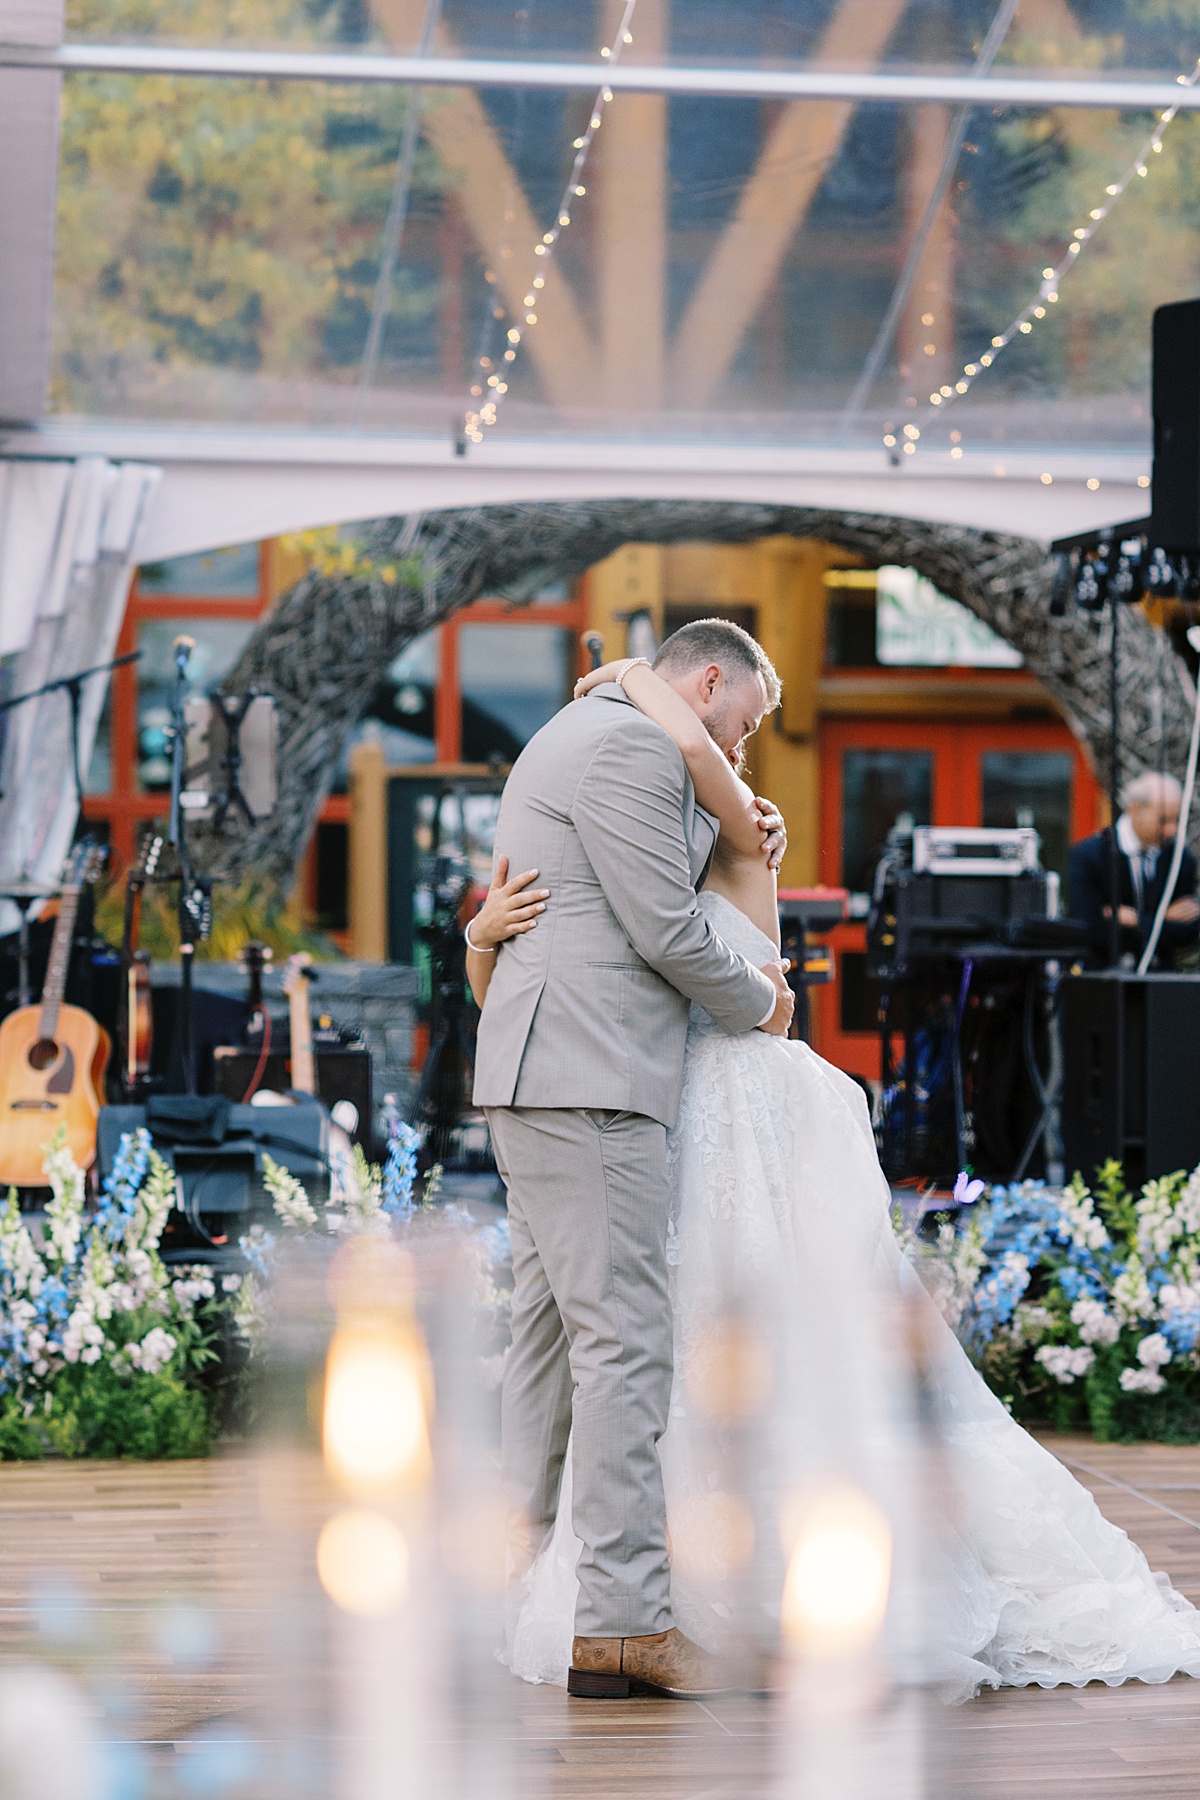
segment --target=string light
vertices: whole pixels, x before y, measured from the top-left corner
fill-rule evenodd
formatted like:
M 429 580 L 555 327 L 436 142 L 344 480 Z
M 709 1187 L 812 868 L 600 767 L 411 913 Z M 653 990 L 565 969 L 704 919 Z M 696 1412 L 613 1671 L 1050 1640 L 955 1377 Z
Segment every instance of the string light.
M 1147 177 L 1150 156 L 1162 153 L 1162 140 L 1179 109 L 1174 105 L 1162 113 L 1155 129 L 1118 180 L 1105 186 L 1105 198 L 1088 212 L 1087 223 L 1073 229 L 1066 251 L 1057 265 L 1044 268 L 1038 292 L 1004 330 L 991 338 L 990 348 L 975 361 L 966 363 L 958 380 L 929 394 L 926 417 L 967 393 L 975 380 L 988 369 L 1015 338 L 1032 334 L 1036 323 L 1047 317 L 1047 308 L 1058 303 L 1062 282 L 1078 263 L 1079 255 L 1134 179 Z M 1200 58 L 1189 75 L 1176 77 L 1179 86 L 1192 89 L 1200 79 Z M 917 434 L 905 426 L 905 435 L 913 439 L 903 446 L 907 454 L 915 454 Z M 887 425 L 883 442 L 890 452 L 895 448 L 893 426 Z M 918 405 L 916 397 L 909 395 L 907 405 Z M 960 457 L 963 451 L 956 446 L 951 455 Z
M 613 90 L 601 85 L 594 101 L 584 134 L 573 140 L 574 160 L 552 225 L 533 248 L 533 256 L 545 260 L 554 255 L 560 236 L 571 224 L 573 202 L 586 196 L 587 190 L 581 179 L 596 132 L 601 126 L 604 109 L 613 100 Z M 467 409 L 464 420 L 464 434 L 470 442 L 482 442 L 484 429 L 496 423 L 499 401 L 508 390 L 508 381 L 490 379 L 491 360 L 482 356 L 478 360 L 478 371 L 487 375 L 492 397 L 477 409 Z M 503 360 L 511 367 L 527 332 L 537 327 L 536 298 L 545 285 L 545 275 L 540 273 L 532 279 L 523 301 L 525 317 L 506 332 L 508 345 Z M 613 65 L 619 60 L 623 50 L 633 42 L 630 26 L 638 0 L 626 0 L 620 23 L 611 45 L 601 48 L 601 59 Z M 483 398 L 483 384 L 478 374 L 470 390 L 471 398 Z M 498 279 L 491 269 L 484 270 L 488 283 L 495 285 Z M 494 317 L 503 317 L 502 308 L 493 307 Z

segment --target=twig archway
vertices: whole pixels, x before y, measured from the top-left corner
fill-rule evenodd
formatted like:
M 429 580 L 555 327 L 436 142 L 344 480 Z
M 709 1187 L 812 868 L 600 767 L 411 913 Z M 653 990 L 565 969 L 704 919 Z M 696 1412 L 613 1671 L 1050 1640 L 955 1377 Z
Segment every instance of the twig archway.
M 230 879 L 253 870 L 285 883 L 290 881 L 350 735 L 366 708 L 381 671 L 416 636 L 486 593 L 527 600 L 550 580 L 572 579 L 625 543 L 699 540 L 739 545 L 776 534 L 823 540 L 878 562 L 912 566 L 1015 646 L 1059 706 L 1103 781 L 1108 778 L 1108 619 L 1073 609 L 1060 619 L 1048 613 L 1053 564 L 1042 544 L 1020 537 L 902 518 L 773 505 L 611 499 L 490 506 L 383 520 L 362 528 L 360 567 L 346 574 L 311 571 L 284 594 L 254 635 L 226 685 L 234 693 L 253 685 L 275 696 L 280 714 L 280 802 L 273 818 L 206 851 L 210 868 Z M 1138 610 L 1130 609 L 1120 628 L 1121 776 L 1159 765 L 1161 741 L 1166 768 L 1182 768 L 1194 700 L 1193 682 L 1182 660 Z

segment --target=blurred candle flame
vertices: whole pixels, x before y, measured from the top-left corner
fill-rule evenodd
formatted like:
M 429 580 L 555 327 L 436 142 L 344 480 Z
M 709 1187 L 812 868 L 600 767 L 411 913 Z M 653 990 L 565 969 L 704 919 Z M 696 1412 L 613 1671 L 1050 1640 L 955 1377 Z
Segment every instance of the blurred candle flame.
M 318 1575 L 324 1590 L 340 1609 L 361 1618 L 380 1618 L 396 1610 L 407 1596 L 410 1558 L 407 1542 L 398 1526 L 379 1512 L 359 1508 L 340 1512 L 326 1522 L 319 1537 L 316 1556 Z
M 737 1425 L 750 1421 L 763 1411 L 770 1397 L 772 1385 L 772 1363 L 769 1343 L 757 1329 L 736 1317 L 720 1320 L 690 1351 L 686 1366 L 686 1389 L 689 1402 L 700 1416 L 718 1423 Z
M 831 1484 L 798 1496 L 785 1512 L 784 1534 L 791 1547 L 782 1611 L 785 1634 L 804 1654 L 844 1655 L 866 1647 L 880 1632 L 888 1602 L 892 1559 L 892 1531 L 884 1511 L 861 1490 L 848 1484 Z
M 384 1322 L 366 1321 L 342 1326 L 335 1334 L 327 1357 L 323 1425 L 324 1452 L 328 1468 L 347 1488 L 357 1492 L 400 1492 L 422 1483 L 430 1469 L 427 1361 L 417 1335 Z

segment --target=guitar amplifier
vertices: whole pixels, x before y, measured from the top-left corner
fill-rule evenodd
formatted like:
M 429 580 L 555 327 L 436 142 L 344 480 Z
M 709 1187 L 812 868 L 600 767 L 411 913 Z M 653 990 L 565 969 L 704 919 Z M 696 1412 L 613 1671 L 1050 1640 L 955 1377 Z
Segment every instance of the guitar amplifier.
M 237 1239 L 254 1223 L 274 1220 L 273 1206 L 262 1180 L 263 1158 L 266 1154 L 302 1181 L 315 1207 L 326 1203 L 329 1189 L 329 1120 L 323 1104 L 315 1100 L 278 1107 L 226 1106 L 223 1100 L 210 1101 L 218 1121 L 208 1137 L 170 1130 L 154 1120 L 148 1121 L 154 1146 L 175 1171 L 177 1202 L 170 1212 L 159 1247 L 164 1262 L 238 1264 Z M 123 1134 L 148 1125 L 146 1106 L 126 1105 L 101 1108 L 97 1134 L 97 1169 L 102 1182 L 111 1171 Z M 170 1097 L 162 1097 L 156 1104 L 160 1108 Z
M 331 1110 L 338 1101 L 347 1100 L 357 1109 L 358 1125 L 349 1135 L 370 1154 L 373 1124 L 372 1061 L 368 1049 L 328 1046 L 318 1042 L 314 1049 L 315 1072 L 318 1098 Z M 216 1091 L 236 1102 L 242 1102 L 258 1070 L 259 1054 L 256 1050 L 224 1045 L 213 1047 L 213 1080 Z M 258 1080 L 258 1088 L 283 1092 L 291 1090 L 291 1058 L 283 1051 L 269 1053 Z

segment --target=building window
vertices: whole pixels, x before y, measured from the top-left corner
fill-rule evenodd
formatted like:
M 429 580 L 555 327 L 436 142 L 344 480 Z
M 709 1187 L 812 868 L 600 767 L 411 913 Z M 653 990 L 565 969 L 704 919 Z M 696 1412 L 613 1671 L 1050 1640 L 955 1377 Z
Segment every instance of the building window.
M 260 547 L 258 543 L 249 543 L 142 566 L 138 573 L 138 590 L 144 596 L 195 599 L 236 599 L 255 604 L 259 599 L 260 569 Z
M 365 713 L 339 762 L 332 789 L 340 795 L 348 790 L 350 749 L 370 732 L 381 742 L 385 759 L 393 768 L 434 762 L 436 755 L 436 693 L 442 666 L 440 629 L 434 629 L 411 641 L 389 666 L 373 693 Z
M 930 581 L 911 568 L 889 565 L 874 569 L 831 569 L 823 577 L 827 591 L 826 663 L 833 668 L 914 667 L 1020 668 L 1024 659 L 966 607 L 942 594 Z
M 932 752 L 895 749 L 847 749 L 842 757 L 842 884 L 853 893 L 870 893 L 876 865 L 890 831 L 902 813 L 909 815 L 916 826 L 931 823 L 933 760 Z
M 1023 661 L 1021 655 L 964 606 L 940 593 L 933 583 L 913 569 L 885 565 L 877 570 L 876 651 L 879 663 L 892 666 L 952 666 L 998 668 L 1019 668 Z
M 459 668 L 462 708 L 462 756 L 467 763 L 512 762 L 532 736 L 571 698 L 575 659 L 573 634 L 556 626 L 524 624 L 467 624 L 462 625 L 459 638 Z
M 826 663 L 833 668 L 865 668 L 878 666 L 877 643 L 877 597 L 873 588 L 838 589 L 830 594 L 826 625 Z
M 1070 751 L 987 751 L 981 757 L 983 826 L 990 828 L 1035 825 L 1041 840 L 1041 864 L 1064 878 L 1071 839 L 1074 759 Z
M 335 820 L 318 821 L 315 836 L 315 874 L 313 904 L 314 922 L 320 930 L 339 933 L 348 929 L 348 828 L 346 822 Z
M 182 633 L 196 640 L 188 668 L 191 691 L 202 692 L 226 678 L 270 603 L 273 549 L 269 544 L 252 543 L 146 565 L 135 572 L 117 645 L 120 656 L 140 649 L 141 661 L 116 670 L 112 679 L 87 775 L 84 813 L 92 829 L 108 834 L 115 854 L 114 873 L 130 863 L 146 822 L 164 815 L 170 776 L 169 726 L 175 674 L 173 643 Z

